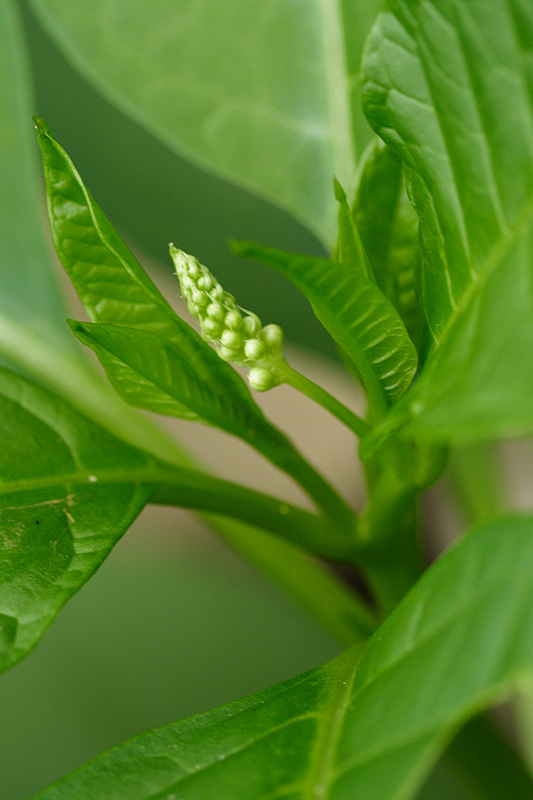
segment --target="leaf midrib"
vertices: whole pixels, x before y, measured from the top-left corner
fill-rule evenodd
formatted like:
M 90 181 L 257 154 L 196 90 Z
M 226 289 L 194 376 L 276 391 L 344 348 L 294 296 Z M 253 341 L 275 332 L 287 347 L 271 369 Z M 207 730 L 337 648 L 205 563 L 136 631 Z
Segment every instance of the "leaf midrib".
M 353 662 L 353 653 L 350 649 L 347 665 L 334 676 L 332 688 L 327 697 L 321 712 L 322 719 L 319 727 L 310 758 L 302 800 L 327 800 L 331 783 L 332 768 L 334 761 L 343 723 L 352 698 L 352 690 L 359 664 L 360 658 Z

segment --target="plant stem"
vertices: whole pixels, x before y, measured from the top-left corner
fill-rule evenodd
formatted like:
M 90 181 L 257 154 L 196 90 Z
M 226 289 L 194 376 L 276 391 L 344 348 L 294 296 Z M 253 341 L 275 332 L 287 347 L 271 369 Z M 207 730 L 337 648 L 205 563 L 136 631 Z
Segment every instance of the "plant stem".
M 290 541 L 317 555 L 333 560 L 353 560 L 356 548 L 355 537 L 347 536 L 345 530 L 333 525 L 327 519 L 273 497 L 221 479 L 187 470 L 177 470 L 154 475 L 152 480 L 139 476 L 140 482 L 153 484 L 154 491 L 149 502 L 223 514 L 253 525 Z
M 285 382 L 319 404 L 327 410 L 354 432 L 358 437 L 362 438 L 370 429 L 366 422 L 336 399 L 325 390 L 304 376 L 284 362 L 280 366 L 276 365 L 276 372 L 282 376 Z

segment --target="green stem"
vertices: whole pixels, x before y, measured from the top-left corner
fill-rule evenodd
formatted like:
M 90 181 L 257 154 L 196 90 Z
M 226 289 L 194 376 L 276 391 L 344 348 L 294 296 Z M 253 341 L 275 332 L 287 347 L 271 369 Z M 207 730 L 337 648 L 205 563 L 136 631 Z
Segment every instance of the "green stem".
M 153 478 L 139 476 L 140 482 L 154 484 L 154 491 L 149 502 L 175 506 L 226 515 L 255 526 L 288 540 L 319 556 L 332 560 L 354 560 L 356 547 L 355 538 L 346 534 L 345 530 L 331 524 L 329 520 L 268 495 L 224 480 L 187 470 L 179 470 L 161 474 L 154 474 Z
M 327 410 L 354 432 L 358 437 L 362 438 L 370 429 L 366 422 L 336 399 L 321 387 L 292 368 L 285 361 L 280 365 L 276 364 L 276 372 L 283 378 L 284 382 L 288 384 L 319 404 Z

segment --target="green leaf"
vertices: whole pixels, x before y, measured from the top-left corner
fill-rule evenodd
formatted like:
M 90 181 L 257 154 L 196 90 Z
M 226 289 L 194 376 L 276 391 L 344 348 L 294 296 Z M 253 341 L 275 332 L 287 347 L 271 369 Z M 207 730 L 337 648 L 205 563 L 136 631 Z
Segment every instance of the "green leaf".
M 91 576 L 146 503 L 149 493 L 132 474 L 155 463 L 149 456 L 127 445 L 77 413 L 63 401 L 19 376 L 2 369 L 0 373 L 0 412 L 4 423 L 0 430 L 0 671 L 12 666 L 32 649 L 64 604 Z M 109 479 L 101 483 L 97 477 L 105 472 Z
M 154 0 L 147 15 L 145 6 L 131 0 L 99 0 L 96 7 L 64 0 L 33 0 L 33 8 L 64 54 L 104 95 L 174 149 L 204 167 L 267 198 L 289 211 L 330 244 L 335 231 L 335 206 L 329 190 L 333 173 L 348 187 L 354 182 L 356 150 L 368 142 L 368 128 L 359 108 L 359 63 L 364 39 L 381 3 L 376 0 L 362 0 L 358 3 L 311 0 L 303 4 L 282 0 L 259 11 L 246 0 L 192 0 L 182 3 Z
M 179 319 L 90 195 L 69 156 L 53 138 L 45 121 L 35 117 L 39 133 L 38 140 L 42 153 L 47 192 L 48 212 L 53 240 L 59 257 L 73 284 L 87 313 L 92 321 L 111 322 L 154 332 L 172 338 L 188 327 Z
M 409 385 L 415 373 L 417 361 L 416 352 L 395 309 L 369 275 L 369 269 L 362 249 L 354 244 L 343 246 L 343 252 L 352 254 L 351 263 L 345 264 L 330 260 L 288 253 L 249 242 L 234 242 L 233 249 L 241 256 L 260 260 L 272 266 L 292 281 L 308 298 L 317 317 L 336 342 L 355 363 L 374 407 L 382 412 L 387 402 L 397 399 Z
M 2 179 L 0 192 L 0 353 L 14 362 L 21 362 L 12 340 L 17 338 L 19 329 L 23 326 L 28 336 L 35 335 L 54 346 L 68 352 L 70 342 L 67 336 L 61 297 L 55 280 L 45 239 L 39 202 L 40 186 L 32 133 L 31 116 L 32 104 L 30 70 L 17 7 L 13 0 L 5 0 L 0 7 L 0 121 L 0 172 Z
M 375 26 L 366 49 L 363 103 L 372 126 L 406 164 L 415 206 L 419 214 L 423 260 L 420 279 L 421 300 L 427 317 L 426 364 L 419 380 L 390 418 L 396 424 L 408 422 L 412 436 L 465 442 L 533 432 L 533 368 L 527 355 L 533 348 L 533 304 L 531 233 L 533 211 L 533 6 L 520 0 L 494 0 L 487 4 L 457 0 L 392 1 Z
M 378 285 L 399 312 L 412 340 L 418 345 L 421 337 L 422 313 L 417 301 L 415 284 L 417 267 L 420 251 L 418 240 L 418 219 L 405 191 L 402 161 L 380 139 L 376 139 L 367 149 L 362 159 L 360 176 L 357 187 L 353 208 L 354 219 Z
M 71 321 L 71 328 L 80 341 L 93 349 L 99 357 L 114 388 L 127 403 L 162 414 L 201 420 L 248 440 L 267 426 L 264 416 L 252 399 L 249 391 L 237 372 L 221 361 L 215 351 L 191 330 L 180 341 L 175 338 L 170 341 L 156 334 L 116 325 L 92 324 Z
M 530 623 L 533 606 L 533 519 L 508 518 L 478 528 L 442 557 L 425 575 L 375 635 L 363 653 L 353 648 L 331 663 L 252 696 L 191 719 L 149 732 L 107 752 L 38 796 L 38 800 L 88 800 L 101 795 L 113 800 L 143 800 L 174 797 L 184 800 L 220 798 L 222 790 L 234 800 L 269 798 L 313 799 L 406 800 L 414 797 L 430 768 L 462 723 L 481 709 L 506 695 L 522 680 L 531 679 L 533 671 L 533 629 Z
M 36 118 L 46 180 L 49 216 L 56 249 L 90 318 L 104 324 L 113 323 L 113 339 L 121 342 L 118 358 L 107 352 L 103 361 L 107 368 L 113 363 L 113 374 L 116 381 L 118 366 L 121 376 L 117 383 L 132 401 L 134 389 L 136 398 L 152 410 L 156 406 L 176 414 L 179 409 L 189 418 L 196 412 L 190 401 L 194 398 L 201 402 L 210 422 L 240 436 L 293 477 L 325 508 L 346 522 L 351 513 L 346 505 L 296 450 L 289 440 L 267 421 L 237 373 L 217 356 L 184 321 L 177 316 L 116 232 L 87 190 L 68 155 L 52 137 L 46 122 Z M 155 387 L 164 376 L 163 394 L 171 387 L 173 376 L 164 374 L 169 365 L 165 361 L 171 350 L 177 357 L 172 367 L 178 370 L 175 403 L 166 398 Z M 135 369 L 135 356 L 131 344 L 134 338 L 141 354 L 147 355 L 143 368 L 151 370 L 156 383 L 152 387 L 140 386 L 142 373 Z M 219 387 L 217 396 L 209 406 L 208 391 L 210 382 Z M 161 354 L 162 349 L 166 355 L 162 356 L 154 372 L 149 362 L 152 357 Z M 230 393 L 225 399 L 221 398 L 221 391 Z M 127 361 L 133 357 L 133 372 Z M 179 364 L 179 358 L 188 360 L 187 364 Z M 230 416 L 223 418 L 224 409 Z

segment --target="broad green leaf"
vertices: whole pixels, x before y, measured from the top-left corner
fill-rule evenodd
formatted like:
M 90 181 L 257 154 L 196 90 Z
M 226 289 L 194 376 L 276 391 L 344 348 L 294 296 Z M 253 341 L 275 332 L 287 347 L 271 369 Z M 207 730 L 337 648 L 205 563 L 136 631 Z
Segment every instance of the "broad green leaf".
M 419 217 L 423 259 L 419 287 L 427 321 L 426 362 L 422 375 L 390 419 L 397 425 L 408 420 L 410 433 L 418 437 L 470 441 L 529 433 L 533 430 L 533 369 L 528 355 L 533 347 L 533 310 L 531 231 L 533 215 L 533 5 L 522 0 L 494 0 L 484 4 L 473 0 L 392 0 L 374 28 L 366 50 L 363 104 L 373 127 L 405 163 Z
M 0 431 L 0 626 L 0 671 L 13 665 L 31 650 L 64 604 L 92 575 L 147 501 L 148 491 L 135 476 L 137 471 L 154 465 L 153 459 L 119 440 L 76 412 L 62 400 L 13 373 L 0 369 L 0 410 L 4 423 Z M 104 473 L 108 480 L 98 481 Z
M 13 0 L 5 0 L 0 7 L 0 117 L 0 172 L 2 179 L 0 190 L 0 315 L 5 319 L 14 319 L 15 323 L 21 322 L 56 345 L 68 346 L 68 338 L 61 338 L 64 316 L 59 289 L 55 282 L 45 238 L 38 199 L 40 191 L 31 119 L 32 106 L 30 69 L 17 8 Z
M 402 161 L 380 139 L 376 139 L 369 147 L 362 158 L 361 169 L 353 207 L 354 218 L 378 285 L 399 312 L 412 340 L 418 344 L 421 336 L 422 312 L 417 301 L 415 285 L 415 272 L 420 254 L 418 239 L 418 219 L 405 191 Z
M 184 156 L 284 207 L 330 245 L 335 231 L 335 206 L 330 193 L 331 176 L 335 173 L 346 187 L 354 183 L 356 151 L 368 141 L 368 127 L 359 109 L 359 63 L 364 39 L 381 3 L 376 0 L 308 0 L 304 3 L 281 0 L 258 7 L 247 0 L 154 0 L 149 7 L 137 0 L 100 0 L 90 5 L 62 0 L 33 0 L 32 6 L 43 24 L 70 61 L 109 99 Z
M 272 266 L 292 281 L 308 298 L 317 317 L 336 342 L 355 363 L 374 407 L 383 410 L 387 402 L 398 398 L 409 385 L 416 370 L 417 358 L 415 349 L 396 310 L 369 275 L 364 253 L 354 245 L 350 250 L 355 261 L 345 264 L 330 260 L 289 253 L 247 242 L 235 242 L 232 247 L 239 255 L 263 261 Z
M 509 694 L 515 685 L 533 676 L 533 519 L 507 518 L 475 529 L 431 568 L 370 641 L 366 650 L 350 649 L 333 662 L 260 693 L 199 716 L 149 732 L 102 755 L 38 796 L 38 800 L 88 800 L 101 795 L 108 800 L 143 800 L 174 797 L 183 800 L 219 800 L 221 793 L 235 800 L 279 799 L 304 800 L 326 797 L 330 800 L 408 800 L 414 797 L 429 769 L 463 722 L 489 704 Z

